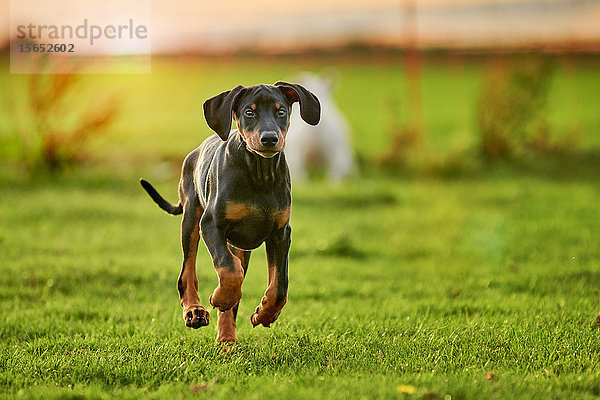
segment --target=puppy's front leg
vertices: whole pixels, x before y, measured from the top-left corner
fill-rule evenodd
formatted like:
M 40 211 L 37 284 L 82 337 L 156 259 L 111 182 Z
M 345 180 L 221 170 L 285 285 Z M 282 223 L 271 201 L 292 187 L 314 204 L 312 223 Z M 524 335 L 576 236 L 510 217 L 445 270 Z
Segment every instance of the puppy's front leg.
M 232 308 L 238 303 L 242 296 L 241 288 L 244 277 L 244 272 L 241 260 L 230 251 L 227 245 L 227 240 L 222 228 L 218 224 L 213 214 L 205 211 L 201 219 L 201 234 L 204 242 L 212 258 L 214 268 L 218 276 L 219 284 L 209 298 L 210 304 L 223 312 Z
M 218 311 L 218 321 L 217 326 L 218 334 L 216 339 L 217 343 L 237 343 L 238 341 L 236 333 L 236 320 L 239 303 L 231 309 L 225 312 Z M 239 249 L 236 248 L 230 245 L 229 248 L 232 253 L 241 260 L 244 271 L 244 274 L 246 274 L 249 262 L 251 252 Z
M 278 317 L 287 300 L 288 278 L 288 256 L 290 245 L 291 229 L 288 223 L 286 225 L 273 233 L 265 242 L 267 255 L 268 267 L 268 286 L 262 299 L 254 314 L 251 315 L 251 321 L 254 326 L 261 324 L 268 328 Z

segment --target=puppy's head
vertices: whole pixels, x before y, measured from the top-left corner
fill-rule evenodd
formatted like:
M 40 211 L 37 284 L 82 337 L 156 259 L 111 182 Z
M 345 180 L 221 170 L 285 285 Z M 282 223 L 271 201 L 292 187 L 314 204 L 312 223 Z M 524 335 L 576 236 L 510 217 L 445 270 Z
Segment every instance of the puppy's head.
M 265 158 L 270 158 L 285 149 L 285 140 L 290 121 L 291 106 L 295 102 L 300 102 L 300 114 L 303 120 L 312 125 L 316 125 L 320 118 L 320 105 L 318 99 L 310 92 L 300 85 L 283 82 L 278 82 L 274 85 L 259 85 L 248 87 L 238 86 L 231 90 L 222 93 L 204 102 L 204 115 L 208 124 L 223 140 L 227 140 L 231 127 L 231 119 L 234 118 L 239 132 L 249 151 L 253 152 Z

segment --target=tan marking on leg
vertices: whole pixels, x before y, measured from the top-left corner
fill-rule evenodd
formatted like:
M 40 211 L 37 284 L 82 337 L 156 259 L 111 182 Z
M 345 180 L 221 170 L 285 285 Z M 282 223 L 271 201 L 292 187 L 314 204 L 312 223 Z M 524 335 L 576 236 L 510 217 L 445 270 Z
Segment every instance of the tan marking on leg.
M 218 311 L 218 321 L 217 326 L 218 334 L 216 340 L 217 343 L 237 343 L 238 339 L 236 333 L 236 324 L 233 309 L 229 310 L 225 312 Z
M 280 229 L 284 227 L 289 221 L 291 213 L 291 208 L 289 205 L 288 207 L 281 211 L 276 212 L 272 215 L 274 216 L 276 220 L 277 228 Z
M 246 261 L 246 255 L 244 251 L 244 250 L 237 248 L 229 243 L 228 247 L 229 251 L 235 256 L 239 258 L 242 264 L 242 266 L 247 265 L 248 261 L 247 259 Z
M 225 218 L 228 220 L 238 220 L 242 219 L 251 214 L 255 212 L 253 208 L 244 203 L 226 202 L 225 209 Z
M 190 255 L 185 262 L 185 268 L 181 278 L 183 285 L 183 295 L 180 300 L 182 306 L 184 310 L 189 308 L 195 304 L 201 304 L 198 295 L 198 281 L 196 271 L 196 257 L 197 245 L 195 249 L 192 250 Z M 197 237 L 198 233 L 195 230 L 192 235 Z M 184 320 L 185 318 L 185 311 L 184 313 Z
M 181 305 L 185 309 L 189 307 L 193 304 L 198 304 L 200 303 L 198 295 L 198 283 L 195 268 L 195 259 L 187 259 L 185 265 L 185 269 L 183 274 L 181 278 L 183 285 L 184 291 L 183 295 L 180 300 Z
M 196 271 L 196 258 L 199 239 L 199 227 L 196 221 L 196 225 L 191 234 L 190 241 L 191 246 L 190 253 L 185 261 L 185 267 L 181 279 L 183 286 L 183 294 L 179 300 L 183 310 L 183 318 L 187 326 L 196 328 L 209 324 L 209 312 L 201 305 L 198 293 L 198 281 Z M 196 219 L 198 222 L 204 210 L 200 207 L 196 211 Z
M 219 285 L 209 297 L 209 301 L 212 306 L 224 312 L 232 308 L 238 303 L 242 296 L 241 286 L 243 282 L 244 276 L 241 260 L 236 256 L 232 254 L 234 265 L 234 270 L 232 271 L 227 267 L 219 266 L 215 266 L 219 281 Z
M 273 265 L 269 265 L 269 271 L 268 286 L 262 299 L 260 304 L 257 308 L 255 312 L 251 317 L 251 321 L 254 326 L 261 324 L 266 327 L 269 327 L 278 317 L 287 301 L 287 296 L 278 303 L 277 300 L 277 280 L 278 276 L 276 267 Z
M 198 282 L 196 272 L 196 267 L 197 243 L 199 243 L 199 227 L 197 223 L 191 234 L 190 241 L 190 252 L 187 259 L 185 261 L 185 267 L 181 278 L 183 285 L 183 295 L 180 300 L 181 303 L 184 309 L 188 308 L 193 304 L 200 304 L 198 296 Z M 202 210 L 199 208 L 196 213 L 196 219 L 199 220 Z

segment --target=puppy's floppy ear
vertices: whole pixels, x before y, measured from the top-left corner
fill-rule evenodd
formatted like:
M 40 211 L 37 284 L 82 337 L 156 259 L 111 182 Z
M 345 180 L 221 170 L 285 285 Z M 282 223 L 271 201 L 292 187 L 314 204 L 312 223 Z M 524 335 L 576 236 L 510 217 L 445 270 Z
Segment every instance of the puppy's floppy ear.
M 319 101 L 315 95 L 300 85 L 280 81 L 275 84 L 282 92 L 290 104 L 298 101 L 300 105 L 300 115 L 304 121 L 311 125 L 317 125 L 320 119 L 320 115 L 321 109 Z
M 204 114 L 206 121 L 210 128 L 216 132 L 223 140 L 227 140 L 231 128 L 232 112 L 238 98 L 245 88 L 239 84 L 233 89 L 222 93 L 205 101 L 203 105 Z

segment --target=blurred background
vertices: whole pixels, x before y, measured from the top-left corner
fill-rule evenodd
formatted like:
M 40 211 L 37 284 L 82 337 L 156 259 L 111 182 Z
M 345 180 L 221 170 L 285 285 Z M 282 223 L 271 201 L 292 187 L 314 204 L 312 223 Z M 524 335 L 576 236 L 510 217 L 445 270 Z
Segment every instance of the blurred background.
M 184 397 L 218 393 L 256 396 L 256 389 L 275 388 L 269 395 L 310 393 L 339 383 L 333 397 L 482 398 L 546 398 L 599 398 L 600 266 L 599 259 L 600 209 L 600 0 L 308 0 L 293 2 L 266 0 L 154 0 L 150 5 L 151 55 L 142 47 L 99 46 L 78 61 L 34 56 L 41 74 L 11 74 L 11 46 L 15 50 L 15 25 L 80 21 L 76 8 L 97 25 L 130 18 L 127 0 L 100 0 L 0 0 L 0 316 L 0 387 L 10 394 L 41 398 L 132 397 Z M 182 159 L 212 133 L 203 119 L 202 104 L 208 98 L 241 84 L 273 83 L 281 80 L 301 82 L 322 100 L 322 122 L 312 131 L 300 120 L 292 122 L 285 157 L 295 166 L 290 261 L 290 299 L 273 330 L 251 329 L 248 319 L 263 295 L 267 279 L 266 258 L 262 250 L 253 252 L 239 318 L 240 351 L 224 354 L 213 346 L 216 311 L 211 328 L 184 332 L 175 283 L 181 261 L 180 218 L 167 218 L 137 184 L 140 176 L 150 181 L 165 198 L 175 203 Z M 204 304 L 217 281 L 208 252 L 200 245 L 198 264 L 199 291 Z M 418 385 L 415 393 L 400 388 Z M 58 6 L 39 9 L 41 2 Z
M 600 2 L 595 0 L 372 0 L 368 1 L 310 0 L 293 5 L 267 0 L 251 2 L 232 0 L 224 4 L 205 1 L 178 0 L 151 3 L 151 74 L 85 74 L 86 63 L 74 64 L 67 73 L 53 74 L 53 60 L 43 60 L 46 75 L 9 75 L 10 42 L 15 39 L 9 26 L 42 16 L 23 14 L 17 6 L 0 18 L 1 107 L 0 112 L 0 156 L 5 168 L 25 174 L 41 170 L 57 171 L 80 166 L 120 166 L 121 173 L 151 164 L 167 178 L 177 173 L 182 157 L 211 133 L 203 120 L 201 105 L 205 99 L 239 84 L 248 85 L 295 79 L 304 71 L 319 77 L 332 101 L 323 108 L 325 117 L 335 108 L 346 128 L 340 135 L 347 138 L 347 151 L 354 164 L 353 175 L 380 170 L 445 175 L 474 173 L 489 165 L 489 160 L 520 161 L 519 168 L 525 168 L 528 162 L 539 168 L 539 157 L 559 174 L 565 162 L 574 162 L 588 173 L 600 145 L 600 56 Z M 327 160 L 306 153 L 307 178 L 326 176 Z M 68 1 L 44 15 L 56 24 L 68 18 Z M 95 21 L 109 21 L 120 9 L 89 9 Z M 2 9 L 9 11 L 9 0 L 1 0 Z M 86 65 L 97 62 L 91 56 Z

